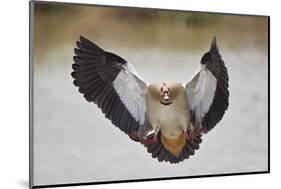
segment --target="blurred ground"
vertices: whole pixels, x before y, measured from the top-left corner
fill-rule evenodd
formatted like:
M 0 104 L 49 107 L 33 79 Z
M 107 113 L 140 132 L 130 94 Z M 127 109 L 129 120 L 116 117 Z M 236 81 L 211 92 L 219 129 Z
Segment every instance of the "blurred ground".
M 211 15 L 209 14 L 179 13 L 160 11 L 155 12 L 131 9 L 127 11 L 123 9 L 89 7 L 51 6 L 41 5 L 35 8 L 34 81 L 34 178 L 35 184 L 51 184 L 136 179 L 229 173 L 257 171 L 267 171 L 268 133 L 268 85 L 267 22 L 266 18 L 262 17 Z M 143 146 L 132 141 L 118 129 L 112 125 L 95 105 L 87 102 L 73 85 L 70 75 L 74 45 L 80 34 L 95 42 L 103 48 L 119 55 L 133 64 L 145 81 L 174 80 L 185 82 L 192 77 L 198 67 L 202 55 L 208 50 L 212 37 L 216 35 L 219 48 L 229 72 L 230 82 L 230 106 L 223 119 L 209 134 L 203 137 L 203 143 L 195 155 L 181 163 L 174 165 L 167 163 L 160 163 L 149 155 Z

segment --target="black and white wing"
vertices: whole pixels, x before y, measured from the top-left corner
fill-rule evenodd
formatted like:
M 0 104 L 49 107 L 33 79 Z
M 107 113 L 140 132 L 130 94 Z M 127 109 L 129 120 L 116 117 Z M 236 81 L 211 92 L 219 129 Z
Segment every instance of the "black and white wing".
M 145 125 L 145 118 L 146 106 L 145 99 L 147 87 L 147 84 L 140 79 L 133 66 L 120 57 L 112 53 L 105 51 L 87 39 L 81 36 L 79 41 L 77 41 L 77 48 L 74 49 L 76 56 L 74 56 L 73 72 L 71 74 L 74 79 L 74 85 L 79 87 L 79 92 L 83 94 L 86 100 L 90 102 L 94 102 L 100 108 L 107 118 L 111 120 L 114 125 L 118 127 L 127 134 L 129 133 L 136 132 Z
M 203 128 L 205 133 L 211 130 L 222 118 L 229 105 L 229 98 L 228 83 L 229 81 L 228 72 L 222 59 L 216 44 L 216 39 L 214 36 L 209 52 L 205 53 L 202 58 L 201 63 L 201 68 L 191 81 L 187 83 L 185 87 L 192 119 L 193 126 Z

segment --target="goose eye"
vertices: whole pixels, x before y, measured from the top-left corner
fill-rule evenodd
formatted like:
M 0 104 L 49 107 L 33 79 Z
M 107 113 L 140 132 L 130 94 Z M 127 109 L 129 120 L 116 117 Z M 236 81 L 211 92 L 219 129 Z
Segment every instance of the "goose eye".
M 163 92 L 163 87 L 162 88 L 161 86 L 160 91 Z

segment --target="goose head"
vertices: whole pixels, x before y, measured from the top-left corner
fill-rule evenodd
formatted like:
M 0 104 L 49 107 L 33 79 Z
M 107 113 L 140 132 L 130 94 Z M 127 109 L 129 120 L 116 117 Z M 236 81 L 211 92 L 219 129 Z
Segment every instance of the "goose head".
M 178 95 L 182 92 L 183 92 L 181 83 L 177 82 L 156 82 L 158 83 L 153 83 L 148 86 L 148 90 L 149 96 L 148 94 L 148 99 L 152 100 L 154 103 L 158 103 L 165 106 L 172 105 L 177 98 Z
M 172 102 L 171 94 L 170 90 L 171 90 L 169 86 L 168 87 L 167 83 L 163 82 L 160 87 L 160 103 L 164 105 L 170 105 Z

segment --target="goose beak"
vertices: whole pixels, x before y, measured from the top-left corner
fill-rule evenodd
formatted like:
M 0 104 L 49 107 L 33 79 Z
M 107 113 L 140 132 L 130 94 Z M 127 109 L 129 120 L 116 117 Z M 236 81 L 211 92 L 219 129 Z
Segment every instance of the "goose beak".
M 168 101 L 170 98 L 167 93 L 164 93 L 164 95 L 163 99 L 166 101 Z

